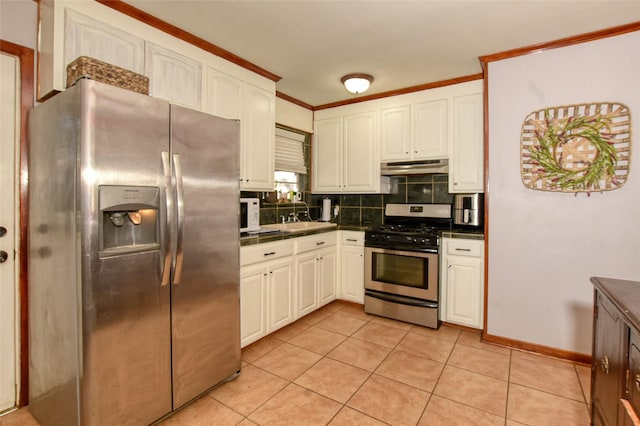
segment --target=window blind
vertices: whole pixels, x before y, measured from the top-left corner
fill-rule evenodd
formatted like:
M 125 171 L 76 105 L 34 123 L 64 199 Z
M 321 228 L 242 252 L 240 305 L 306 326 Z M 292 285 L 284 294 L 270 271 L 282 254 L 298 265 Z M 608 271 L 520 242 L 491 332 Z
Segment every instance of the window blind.
M 305 140 L 305 135 L 276 127 L 275 146 L 275 170 L 293 172 L 301 174 L 306 174 L 307 170 L 305 165 L 303 144 Z

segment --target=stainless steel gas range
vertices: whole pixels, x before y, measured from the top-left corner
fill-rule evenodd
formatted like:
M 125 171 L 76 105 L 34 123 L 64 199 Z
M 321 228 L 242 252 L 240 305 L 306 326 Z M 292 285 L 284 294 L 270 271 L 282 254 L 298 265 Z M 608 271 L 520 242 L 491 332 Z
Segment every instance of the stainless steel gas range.
M 439 270 L 439 235 L 442 230 L 450 230 L 452 225 L 451 204 L 387 204 L 385 210 L 385 225 L 365 231 L 365 312 L 433 328 L 438 328 Z

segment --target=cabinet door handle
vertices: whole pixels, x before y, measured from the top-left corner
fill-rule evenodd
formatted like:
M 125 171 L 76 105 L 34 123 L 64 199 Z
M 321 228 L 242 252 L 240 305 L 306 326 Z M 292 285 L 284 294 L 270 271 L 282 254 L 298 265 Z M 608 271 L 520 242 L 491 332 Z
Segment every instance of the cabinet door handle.
M 455 248 L 456 251 L 458 251 L 471 252 L 471 249 L 465 248 Z
M 609 360 L 607 356 L 604 356 L 601 361 L 601 367 L 605 374 L 609 374 Z

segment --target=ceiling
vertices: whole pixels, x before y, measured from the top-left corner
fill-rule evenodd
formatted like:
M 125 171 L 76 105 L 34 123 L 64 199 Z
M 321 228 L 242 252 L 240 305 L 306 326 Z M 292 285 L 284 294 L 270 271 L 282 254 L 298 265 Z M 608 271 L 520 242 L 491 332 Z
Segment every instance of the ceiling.
M 128 4 L 191 33 L 241 57 L 281 77 L 276 86 L 278 91 L 312 106 L 317 106 L 353 98 L 340 83 L 340 78 L 347 73 L 369 73 L 375 77 L 367 95 L 395 90 L 480 73 L 481 67 L 477 57 L 640 21 L 640 0 L 518 0 L 446 0 L 382 1 L 360 0 L 343 1 L 323 0 L 254 1 L 176 0 L 123 0 Z

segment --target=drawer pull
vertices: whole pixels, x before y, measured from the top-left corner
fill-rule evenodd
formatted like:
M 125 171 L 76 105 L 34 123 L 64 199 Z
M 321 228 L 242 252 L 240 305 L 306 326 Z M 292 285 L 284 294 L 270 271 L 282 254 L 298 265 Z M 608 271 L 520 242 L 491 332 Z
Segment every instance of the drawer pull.
M 635 383 L 637 391 L 639 391 L 640 393 L 640 373 L 637 373 L 635 377 Z
M 265 253 L 262 255 L 267 256 L 275 255 L 277 253 L 274 251 L 272 252 Z
M 352 242 L 356 242 L 358 241 L 357 239 L 347 238 L 346 241 Z
M 456 251 L 458 251 L 471 252 L 471 249 L 465 248 L 455 248 Z
M 316 242 L 316 246 L 322 245 L 326 243 L 323 241 L 321 242 Z
M 609 360 L 607 356 L 604 356 L 601 361 L 601 367 L 605 374 L 609 374 Z

